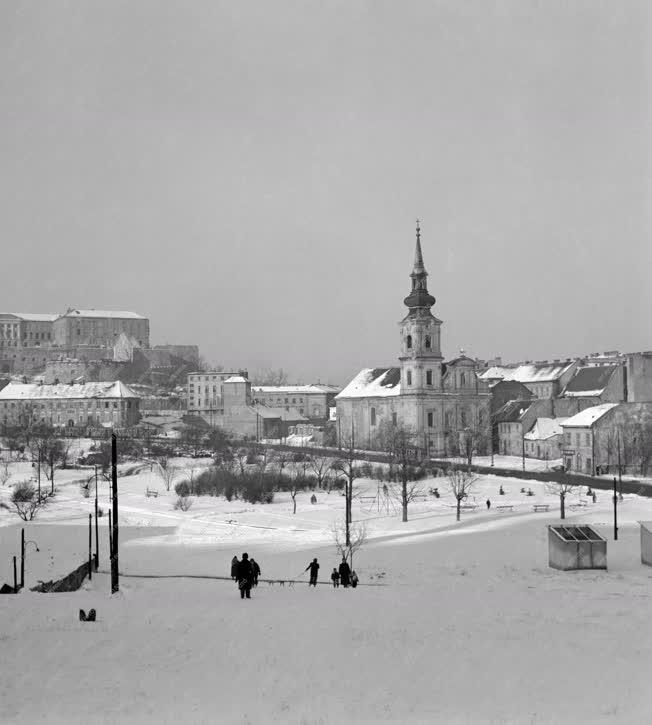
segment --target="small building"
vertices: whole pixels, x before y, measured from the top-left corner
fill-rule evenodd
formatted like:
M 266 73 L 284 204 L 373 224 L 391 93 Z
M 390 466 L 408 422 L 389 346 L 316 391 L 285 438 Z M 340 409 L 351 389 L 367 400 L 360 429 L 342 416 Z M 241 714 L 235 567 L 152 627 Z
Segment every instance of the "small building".
M 553 460 L 558 459 L 562 457 L 563 434 L 562 424 L 567 419 L 563 418 L 554 419 L 552 418 L 542 417 L 536 419 L 535 423 L 531 430 L 524 435 L 524 450 L 525 456 L 538 459 Z
M 548 529 L 549 557 L 549 567 L 565 571 L 585 569 L 607 569 L 607 542 L 591 526 L 557 525 L 550 525 Z
M 0 422 L 5 426 L 23 425 L 46 423 L 56 427 L 102 427 L 125 428 L 135 426 L 139 420 L 139 396 L 122 382 L 104 382 L 66 385 L 62 384 L 51 385 L 11 383 L 0 391 Z
M 642 563 L 652 567 L 652 522 L 640 522 L 641 558 Z
M 508 401 L 493 417 L 493 424 L 496 428 L 497 444 L 497 452 L 502 455 L 523 456 L 524 435 L 533 424 L 536 419 L 536 401 L 529 399 Z
M 601 418 L 617 407 L 617 403 L 606 403 L 588 408 L 565 420 L 562 427 L 564 433 L 563 437 L 562 452 L 566 471 L 595 475 L 596 455 L 596 442 L 598 437 L 596 433 L 596 425 Z
M 493 385 L 501 380 L 519 382 L 529 389 L 536 398 L 547 399 L 558 396 L 565 387 L 572 377 L 579 363 L 570 359 L 565 361 L 558 360 L 550 361 L 527 362 L 513 366 L 494 366 L 480 373 L 478 378 Z
M 223 413 L 223 399 L 224 395 L 223 383 L 230 378 L 239 377 L 247 378 L 247 371 L 242 370 L 229 372 L 225 371 L 209 370 L 207 371 L 194 371 L 187 374 L 187 412 L 191 415 L 198 415 L 211 425 L 218 424 Z

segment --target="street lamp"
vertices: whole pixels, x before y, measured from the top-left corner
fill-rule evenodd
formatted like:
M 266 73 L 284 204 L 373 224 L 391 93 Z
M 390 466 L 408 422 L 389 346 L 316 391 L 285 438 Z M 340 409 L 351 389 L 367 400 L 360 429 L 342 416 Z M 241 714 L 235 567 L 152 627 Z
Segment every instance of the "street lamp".
M 35 547 L 35 551 L 39 552 L 40 550 L 37 545 L 33 540 L 25 540 L 24 531 L 24 527 L 21 531 L 21 590 L 24 586 L 25 564 L 25 560 L 26 546 L 29 544 L 33 544 Z

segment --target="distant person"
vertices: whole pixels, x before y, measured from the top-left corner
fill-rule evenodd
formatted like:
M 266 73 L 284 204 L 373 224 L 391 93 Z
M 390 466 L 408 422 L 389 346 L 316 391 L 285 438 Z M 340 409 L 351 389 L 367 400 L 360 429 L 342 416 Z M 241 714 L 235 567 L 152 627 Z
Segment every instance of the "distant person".
M 351 586 L 352 588 L 356 588 L 358 584 L 358 577 L 354 569 L 351 573 Z
M 345 588 L 349 587 L 351 570 L 345 558 L 343 558 L 339 566 L 340 581 L 343 587 Z
M 502 484 L 499 489 L 499 495 L 505 495 L 505 492 L 502 486 Z
M 486 505 L 488 511 L 491 507 L 491 503 L 490 499 L 488 499 L 486 501 Z
M 333 585 L 334 588 L 338 588 L 339 586 L 340 579 L 340 575 L 337 569 L 338 568 L 333 568 L 332 575 L 331 573 L 331 578 Z
M 597 499 L 596 493 L 593 490 L 592 493 L 592 499 L 593 503 L 596 503 Z
M 238 564 L 236 577 L 237 575 L 238 586 L 240 591 L 241 599 L 247 598 L 251 598 L 251 589 L 253 578 L 253 569 L 247 553 L 243 553 L 242 559 Z
M 314 558 L 312 562 L 308 565 L 304 571 L 310 570 L 310 575 L 309 586 L 311 585 L 316 587 L 317 581 L 318 571 L 320 567 L 317 558 Z
M 237 556 L 234 556 L 231 562 L 231 578 L 234 580 L 238 579 L 237 578 L 237 574 L 239 562 Z
M 252 582 L 254 587 L 257 587 L 258 583 L 258 579 L 261 572 L 260 566 L 252 557 L 251 561 L 252 571 Z

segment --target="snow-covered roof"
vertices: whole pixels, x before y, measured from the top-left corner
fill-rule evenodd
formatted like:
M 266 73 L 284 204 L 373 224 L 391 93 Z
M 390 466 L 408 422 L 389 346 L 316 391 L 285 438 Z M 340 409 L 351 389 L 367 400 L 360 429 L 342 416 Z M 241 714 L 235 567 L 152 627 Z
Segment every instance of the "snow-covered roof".
M 556 380 L 574 364 L 574 361 L 565 361 L 557 363 L 530 363 L 519 365 L 515 367 L 502 367 L 494 366 L 479 374 L 480 378 L 485 380 L 496 379 L 526 383 L 551 382 Z
M 258 385 L 252 386 L 252 391 L 264 394 L 298 394 L 321 393 L 338 393 L 341 389 L 340 387 L 331 385 L 319 384 L 293 385 L 284 385 L 278 386 Z
M 562 424 L 564 428 L 571 427 L 590 427 L 605 414 L 618 405 L 617 403 L 607 403 L 587 408 L 569 418 Z
M 9 313 L 25 321 L 44 322 L 52 322 L 57 319 L 60 315 L 59 314 L 43 313 L 21 313 L 16 312 L 12 313 Z
M 33 384 L 11 383 L 0 391 L 0 400 L 32 400 L 65 399 L 108 398 L 138 398 L 139 396 L 124 383 L 118 382 L 98 382 L 68 385 L 64 384 L 46 385 Z
M 249 382 L 247 379 L 242 376 L 236 375 L 234 375 L 223 381 L 223 383 L 245 383 Z
M 566 387 L 563 394 L 566 397 L 587 397 L 600 396 L 609 383 L 619 366 L 620 365 L 606 365 L 604 366 L 592 366 L 579 369 Z
M 104 318 L 129 319 L 135 319 L 146 320 L 147 318 L 137 313 L 129 311 L 97 310 L 93 309 L 87 310 L 75 309 L 67 312 L 61 317 Z
M 562 424 L 568 419 L 564 418 L 551 418 L 543 417 L 537 419 L 532 429 L 524 435 L 524 439 L 529 440 L 546 440 L 556 435 L 563 435 Z
M 361 370 L 349 384 L 335 397 L 339 399 L 344 398 L 383 397 L 400 395 L 401 391 L 400 378 L 400 368 L 390 367 L 392 368 L 383 368 L 365 369 Z
M 497 410 L 494 416 L 494 423 L 499 423 L 518 422 L 521 418 L 534 403 L 536 401 L 530 400 L 512 400 L 506 402 L 501 408 Z

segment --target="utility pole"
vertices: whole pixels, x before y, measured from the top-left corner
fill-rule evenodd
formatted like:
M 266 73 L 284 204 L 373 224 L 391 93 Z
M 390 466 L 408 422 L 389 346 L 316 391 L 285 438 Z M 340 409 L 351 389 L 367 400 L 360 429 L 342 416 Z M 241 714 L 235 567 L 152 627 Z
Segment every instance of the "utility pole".
M 619 490 L 622 495 L 622 472 L 621 463 L 620 440 L 620 430 L 618 427 L 617 434 L 617 446 L 618 446 L 617 450 L 618 456 L 618 470 Z
M 113 509 L 112 534 L 111 578 L 111 590 L 114 594 L 119 591 L 119 568 L 118 570 L 119 556 L 118 527 L 118 496 L 117 473 L 117 438 L 114 432 L 112 435 L 112 495 L 113 499 L 112 503 Z
M 525 471 L 525 444 L 523 431 L 521 431 L 522 439 L 522 470 Z
M 24 527 L 21 530 L 21 555 L 20 578 L 20 588 L 22 589 L 24 586 L 25 562 L 25 536 Z
M 614 540 L 618 540 L 617 514 L 617 484 L 615 476 L 613 479 L 613 494 L 614 516 Z
M 17 558 L 14 554 L 13 559 L 13 571 L 14 589 L 14 593 L 18 593 L 17 571 Z
M 98 571 L 99 567 L 99 546 L 98 507 L 98 481 L 97 464 L 95 467 L 95 570 Z
M 88 539 L 88 574 L 89 580 L 92 580 L 92 526 L 92 514 L 89 514 Z

